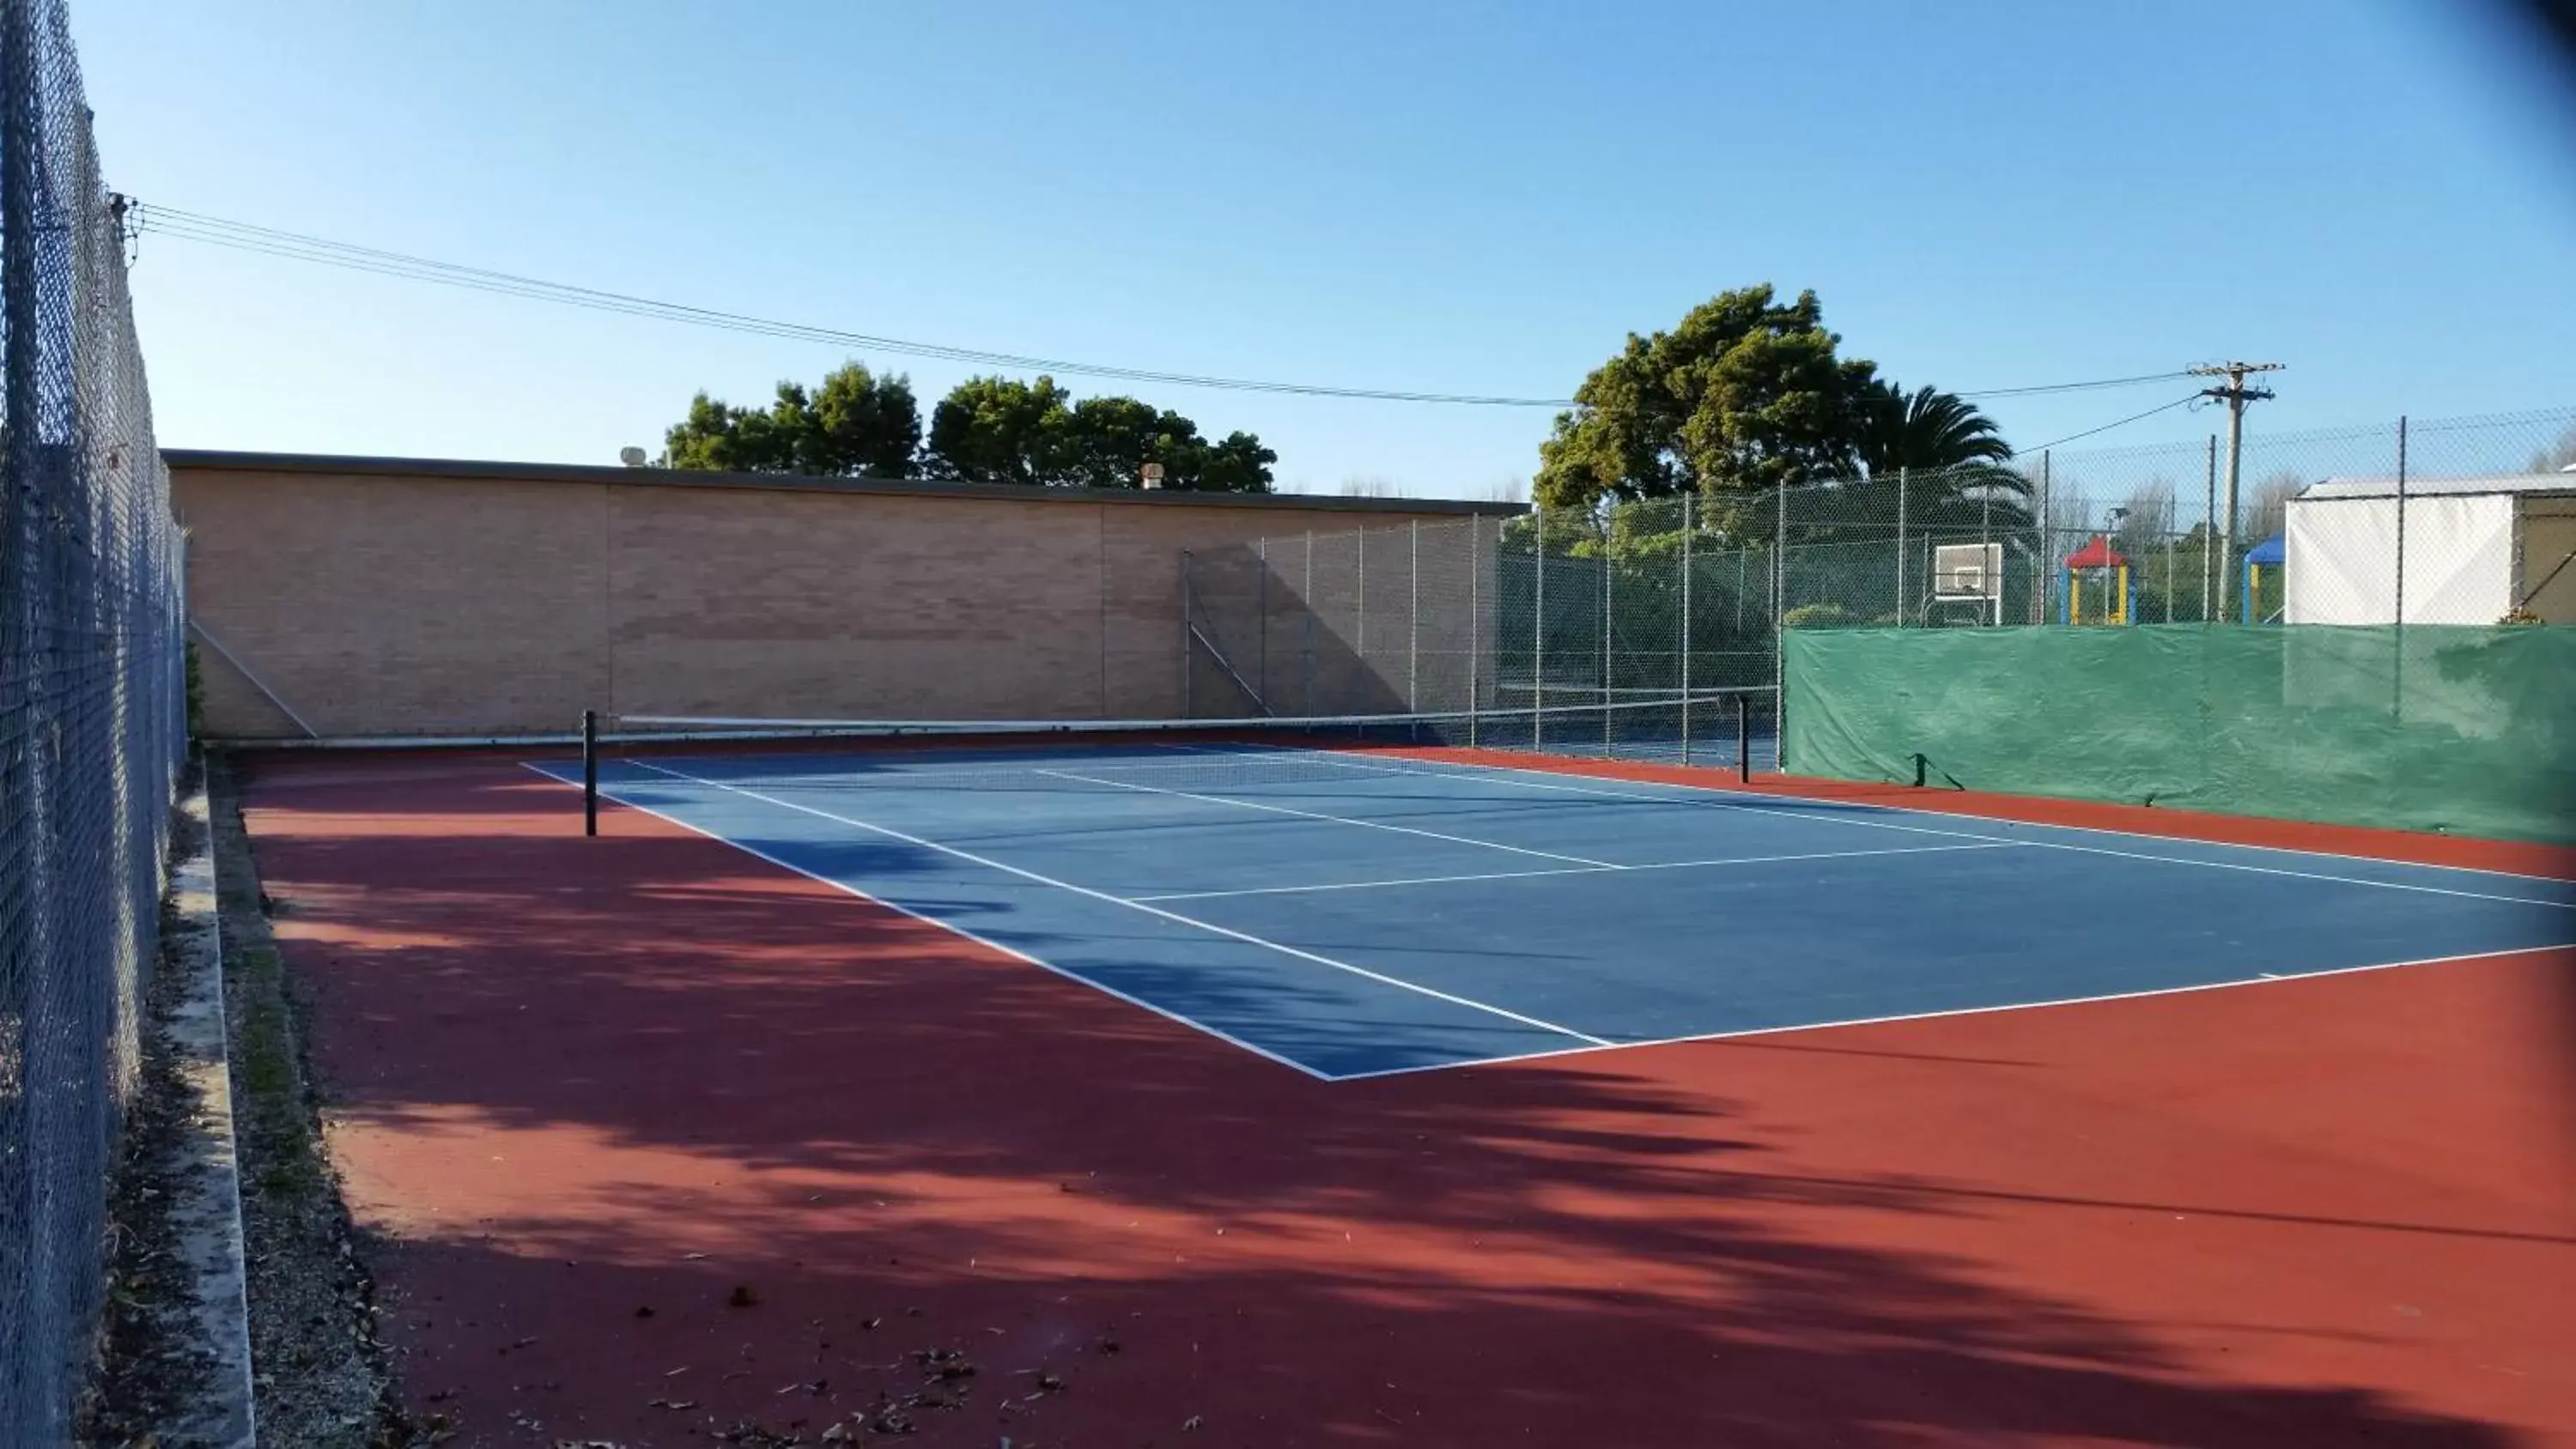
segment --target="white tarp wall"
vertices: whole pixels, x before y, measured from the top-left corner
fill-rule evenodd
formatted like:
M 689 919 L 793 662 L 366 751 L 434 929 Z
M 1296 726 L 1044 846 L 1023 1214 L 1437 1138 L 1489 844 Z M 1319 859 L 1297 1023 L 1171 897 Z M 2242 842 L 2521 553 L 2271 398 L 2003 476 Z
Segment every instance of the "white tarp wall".
M 2399 622 L 2398 499 L 2391 493 L 2335 496 L 2333 484 L 2322 484 L 2286 504 L 2284 622 L 2291 624 L 2387 624 Z M 2403 623 L 2493 625 L 2513 607 L 2514 542 L 2517 499 L 2512 493 L 2449 494 L 2430 491 L 2405 498 Z

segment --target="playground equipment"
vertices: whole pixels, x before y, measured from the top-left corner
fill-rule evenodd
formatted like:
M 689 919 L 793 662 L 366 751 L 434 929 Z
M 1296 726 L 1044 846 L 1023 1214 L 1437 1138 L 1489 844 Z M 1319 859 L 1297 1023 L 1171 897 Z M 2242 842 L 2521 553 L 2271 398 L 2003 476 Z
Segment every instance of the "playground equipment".
M 2135 618 L 2135 587 L 2126 557 L 2111 547 L 2107 535 L 2096 535 L 2085 547 L 2066 557 L 2066 587 L 2064 621 L 2068 625 L 2127 625 Z M 2091 591 L 2095 608 L 2088 616 L 2086 594 Z
M 2258 606 L 2267 569 L 2276 571 L 2272 577 L 2281 578 L 2286 568 L 2286 546 L 2284 537 L 2276 536 L 2256 544 L 2244 558 L 2242 585 L 2240 592 L 2242 621 L 2247 624 L 2280 622 L 2281 611 L 2277 606 L 2266 610 Z

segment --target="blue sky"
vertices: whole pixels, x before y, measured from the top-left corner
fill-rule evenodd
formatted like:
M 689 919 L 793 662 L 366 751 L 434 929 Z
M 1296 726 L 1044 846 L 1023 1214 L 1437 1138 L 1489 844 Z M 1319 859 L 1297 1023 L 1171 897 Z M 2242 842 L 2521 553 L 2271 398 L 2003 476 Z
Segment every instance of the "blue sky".
M 167 0 L 73 0 L 74 22 L 110 185 L 156 204 L 553 280 L 899 338 L 1174 371 L 1396 389 L 1561 398 L 1633 331 L 1662 328 L 1717 290 L 1757 282 L 1817 290 L 1846 347 L 1906 384 L 1978 390 L 2151 373 L 2230 355 L 2288 362 L 2255 426 L 2277 430 L 2576 404 L 2576 145 L 2512 35 L 2443 0 L 2277 0 L 2241 7 L 1989 3 L 1219 4 L 492 3 L 171 5 Z M 698 388 L 743 403 L 843 362 L 844 350 L 587 312 L 339 271 L 146 235 L 134 290 L 165 445 L 605 463 L 660 434 Z M 1276 447 L 1282 487 L 1329 491 L 1363 475 L 1415 494 L 1481 496 L 1532 471 L 1548 412 L 1292 398 L 1066 379 L 1078 392 L 1128 391 Z M 1987 404 L 2026 448 L 2111 421 L 2189 391 L 2171 384 Z M 2177 410 L 2080 446 L 2199 438 L 2212 416 Z M 972 368 L 860 354 L 912 376 L 926 406 Z

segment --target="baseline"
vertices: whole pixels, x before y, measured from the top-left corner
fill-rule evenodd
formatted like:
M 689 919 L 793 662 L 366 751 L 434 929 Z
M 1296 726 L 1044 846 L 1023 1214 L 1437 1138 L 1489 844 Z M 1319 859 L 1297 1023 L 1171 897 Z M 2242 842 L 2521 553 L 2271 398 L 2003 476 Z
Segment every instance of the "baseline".
M 1926 813 L 1873 804 L 1837 802 L 1836 811 L 1816 813 L 1733 798 L 1711 799 L 1705 796 L 1736 796 L 1722 787 L 1674 782 L 1641 782 L 1661 789 L 1695 792 L 1685 796 L 1572 785 L 1555 778 L 1543 783 L 1516 777 L 1557 773 L 1533 767 L 1450 761 L 1437 762 L 1450 768 L 1404 767 L 1331 759 L 1332 751 L 1305 751 L 1329 763 L 1354 770 L 1455 779 L 1484 779 L 1512 787 L 1654 803 L 1685 805 L 1918 834 L 2112 856 L 2156 863 L 2266 874 L 2361 886 L 2576 910 L 2576 900 L 2522 896 L 2141 851 L 1860 818 L 1865 815 L 1898 814 L 1926 818 Z M 2220 842 L 2192 842 L 2221 850 L 2257 850 L 2380 865 L 2403 870 L 2430 870 L 2486 875 L 2565 886 L 2571 883 L 2554 878 L 2405 861 L 2395 861 Z M 2035 831 L 2081 831 L 2147 840 L 2172 839 L 2098 827 L 1999 821 Z
M 1913 1021 L 2047 1009 L 2253 987 L 2288 985 L 2314 979 L 2563 951 L 2576 951 L 2576 940 L 2554 945 L 2513 948 L 2365 964 L 2285 974 L 2267 973 L 2229 980 L 2034 1001 L 1852 1018 L 1823 1022 L 1671 1036 L 1442 1063 L 1415 1065 L 1339 1074 L 1328 1079 L 1337 1082 L 1370 1080 L 1431 1072 L 1546 1061 L 1616 1051 L 1743 1039 Z

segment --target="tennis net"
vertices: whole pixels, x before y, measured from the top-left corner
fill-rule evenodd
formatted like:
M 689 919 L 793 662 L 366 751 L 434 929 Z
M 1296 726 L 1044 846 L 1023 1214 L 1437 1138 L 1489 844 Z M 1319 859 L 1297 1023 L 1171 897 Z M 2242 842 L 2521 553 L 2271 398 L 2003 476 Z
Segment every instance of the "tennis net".
M 827 778 L 832 786 L 1046 791 L 1120 784 L 1143 788 L 1197 789 L 1354 778 L 1358 773 L 1438 769 L 1444 750 L 1459 749 L 1694 764 L 1749 774 L 1770 766 L 1775 695 L 1765 687 L 1593 704 L 1429 713 L 1177 720 L 814 720 L 776 717 L 620 715 L 596 721 L 584 734 L 592 773 L 605 764 L 625 779 L 689 776 L 691 759 L 708 760 L 727 785 L 756 787 L 763 780 L 807 788 Z

